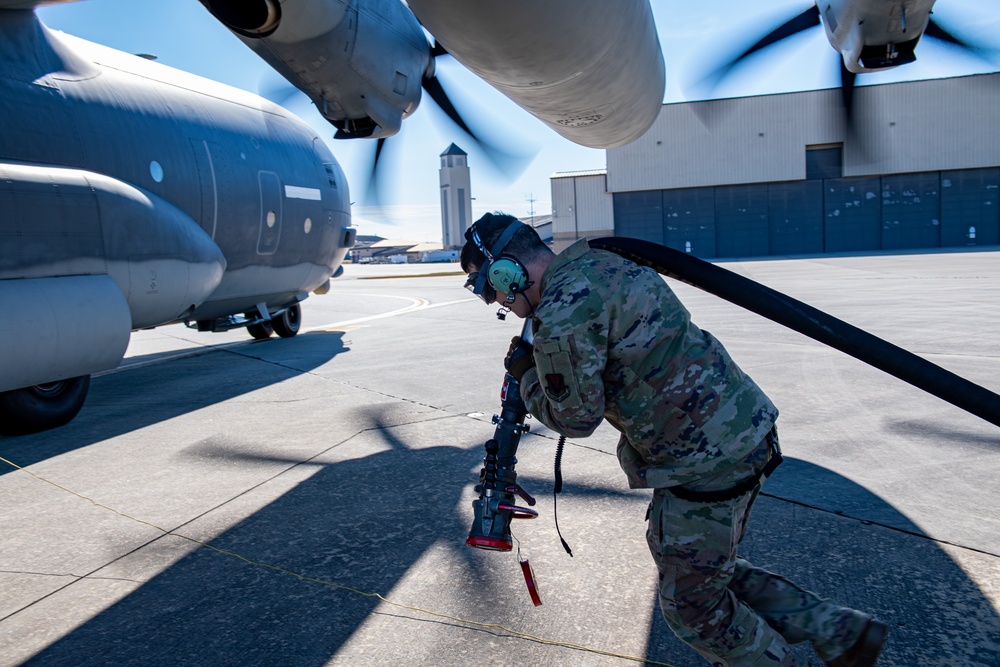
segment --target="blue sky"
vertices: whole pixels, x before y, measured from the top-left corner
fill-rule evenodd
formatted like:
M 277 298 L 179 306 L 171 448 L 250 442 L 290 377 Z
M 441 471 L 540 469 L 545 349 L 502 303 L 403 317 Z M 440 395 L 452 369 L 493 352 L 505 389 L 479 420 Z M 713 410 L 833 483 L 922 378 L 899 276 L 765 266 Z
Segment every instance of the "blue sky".
M 440 241 L 440 217 L 438 209 L 438 155 L 453 141 L 470 153 L 474 216 L 499 209 L 524 218 L 533 206 L 536 216 L 551 211 L 549 176 L 554 172 L 605 168 L 605 151 L 579 147 L 557 135 L 449 58 L 439 59 L 438 72 L 443 84 L 462 111 L 473 118 L 486 119 L 514 142 L 538 153 L 514 181 L 496 172 L 461 132 L 442 119 L 432 103 L 425 100 L 386 149 L 395 156 L 380 178 L 383 208 L 380 213 L 360 206 L 353 209 L 359 233 L 422 241 Z M 42 21 L 51 28 L 130 53 L 153 53 L 163 64 L 254 92 L 273 91 L 284 81 L 206 12 L 197 0 L 88 0 L 38 9 Z M 767 30 L 812 5 L 808 0 L 772 0 L 767 8 L 745 0 L 703 0 L 699 2 L 651 0 L 668 75 L 664 102 L 695 100 L 693 82 L 720 57 L 754 41 Z M 820 27 L 777 46 L 741 67 L 712 92 L 715 97 L 745 96 L 835 87 L 838 83 L 838 56 L 829 45 Z M 960 54 L 926 40 L 919 45 L 917 62 L 889 72 L 861 77 L 860 84 L 935 78 L 1000 70 L 1000 57 L 995 53 L 988 60 Z M 1000 7 L 992 0 L 938 0 L 934 16 L 949 29 L 1000 49 Z M 326 138 L 348 176 L 354 199 L 359 200 L 367 178 L 372 142 L 332 140 L 333 130 L 301 94 L 285 104 Z

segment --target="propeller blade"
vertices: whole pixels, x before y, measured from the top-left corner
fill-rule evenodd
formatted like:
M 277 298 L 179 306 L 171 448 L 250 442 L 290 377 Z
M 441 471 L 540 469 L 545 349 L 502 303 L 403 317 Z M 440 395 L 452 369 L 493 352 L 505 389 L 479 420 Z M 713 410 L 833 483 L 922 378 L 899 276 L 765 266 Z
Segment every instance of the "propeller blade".
M 820 15 L 818 7 L 814 5 L 786 22 L 764 37 L 744 52 L 738 59 L 747 57 L 752 54 L 773 44 L 820 25 Z
M 520 174 L 534 156 L 537 150 L 530 154 L 524 153 L 520 154 L 501 149 L 495 144 L 472 130 L 462 117 L 453 104 L 436 76 L 429 76 L 424 79 L 423 84 L 424 89 L 435 103 L 453 123 L 469 136 L 486 155 L 490 162 L 507 178 L 512 180 Z
M 258 95 L 270 101 L 279 106 L 286 107 L 296 98 L 301 95 L 305 98 L 305 93 L 284 79 L 276 80 L 278 78 L 269 72 L 261 76 L 258 85 Z
M 448 51 L 438 42 L 435 40 L 431 48 L 431 56 L 436 58 L 436 57 L 445 55 L 449 55 Z
M 849 134 L 853 133 L 855 114 L 855 86 L 857 74 L 847 69 L 842 59 L 840 59 L 841 81 L 841 100 L 845 116 L 846 127 Z
M 940 41 L 947 45 L 969 52 L 978 57 L 988 61 L 998 52 L 996 48 L 959 37 L 946 29 L 937 22 L 931 17 L 924 32 L 924 36 Z
M 379 195 L 377 185 L 377 176 L 379 165 L 379 161 L 386 142 L 386 138 L 377 138 L 371 170 L 368 181 L 364 200 L 366 204 L 379 207 Z
M 710 81 L 713 88 L 720 81 L 739 63 L 759 51 L 797 34 L 820 25 L 820 13 L 817 5 L 813 6 L 787 21 L 770 32 L 740 54 L 728 61 L 708 75 L 705 80 Z
M 474 132 L 466 125 L 464 120 L 457 111 L 444 90 L 436 76 L 430 76 L 423 79 L 423 88 L 442 111 L 460 128 L 467 134 L 476 139 Z
M 840 75 L 841 81 L 840 92 L 845 131 L 845 136 L 859 157 L 867 157 L 866 142 L 860 131 L 857 121 L 859 108 L 856 96 L 856 84 L 857 74 L 848 70 L 842 58 L 840 58 Z
M 428 74 L 423 77 L 422 88 L 441 111 L 479 147 L 494 167 L 505 177 L 512 180 L 520 174 L 537 152 L 517 154 L 500 148 L 480 134 L 476 133 L 464 119 L 449 97 L 437 76 L 433 72 L 435 67 L 431 67 Z M 376 146 L 372 168 L 364 200 L 379 209 L 378 174 L 380 161 L 385 144 L 385 139 L 378 139 Z M 431 56 L 448 55 L 446 50 L 439 43 L 435 42 L 430 46 Z
M 924 32 L 924 35 L 959 47 L 971 50 L 978 50 L 978 48 L 970 45 L 963 40 L 953 35 L 945 29 L 932 18 L 930 18 L 927 26 Z

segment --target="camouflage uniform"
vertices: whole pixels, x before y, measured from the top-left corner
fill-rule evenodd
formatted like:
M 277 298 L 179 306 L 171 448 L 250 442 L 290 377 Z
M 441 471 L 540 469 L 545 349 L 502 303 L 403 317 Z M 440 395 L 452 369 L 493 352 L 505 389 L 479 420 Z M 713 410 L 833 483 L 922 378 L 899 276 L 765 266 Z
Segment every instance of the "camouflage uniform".
M 587 437 L 606 418 L 621 434 L 617 456 L 632 488 L 653 488 L 646 539 L 659 570 L 661 612 L 674 632 L 715 664 L 737 666 L 800 665 L 787 644 L 810 640 L 821 657 L 829 661 L 855 642 L 868 618 L 862 613 L 833 605 L 775 575 L 755 567 L 735 554 L 758 488 L 732 500 L 711 503 L 682 500 L 667 489 L 681 485 L 693 491 L 725 490 L 759 473 L 777 444 L 774 423 L 778 412 L 768 398 L 734 362 L 716 339 L 690 322 L 689 314 L 659 275 L 609 252 L 592 250 L 583 239 L 556 256 L 541 279 L 542 297 L 533 314 L 535 367 L 522 376 L 522 395 L 529 412 L 549 427 L 570 437 Z

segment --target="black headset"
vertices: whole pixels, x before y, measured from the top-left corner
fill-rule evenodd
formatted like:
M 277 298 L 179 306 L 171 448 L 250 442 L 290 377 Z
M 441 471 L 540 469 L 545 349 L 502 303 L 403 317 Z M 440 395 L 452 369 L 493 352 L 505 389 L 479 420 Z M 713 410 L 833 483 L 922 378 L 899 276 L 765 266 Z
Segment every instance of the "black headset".
M 525 224 L 515 220 L 504 230 L 491 250 L 487 249 L 474 224 L 466 233 L 466 239 L 472 241 L 485 257 L 485 261 L 477 273 L 471 274 L 465 286 L 488 304 L 496 302 L 496 290 L 508 294 L 507 301 L 512 302 L 517 293 L 521 292 L 530 286 L 527 270 L 520 261 L 509 255 L 501 255 L 503 250 L 517 231 Z

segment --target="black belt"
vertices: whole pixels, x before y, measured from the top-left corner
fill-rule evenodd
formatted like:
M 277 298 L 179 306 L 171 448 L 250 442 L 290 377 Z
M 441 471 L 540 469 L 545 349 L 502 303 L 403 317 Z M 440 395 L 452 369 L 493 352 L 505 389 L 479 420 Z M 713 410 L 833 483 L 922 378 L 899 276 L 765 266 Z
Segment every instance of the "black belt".
M 764 482 L 783 461 L 774 428 L 766 437 L 768 448 L 771 452 L 771 456 L 758 474 L 746 479 L 730 488 L 716 491 L 695 491 L 682 486 L 668 487 L 667 490 L 675 496 L 683 500 L 694 502 L 711 503 L 729 501 L 748 493 Z

